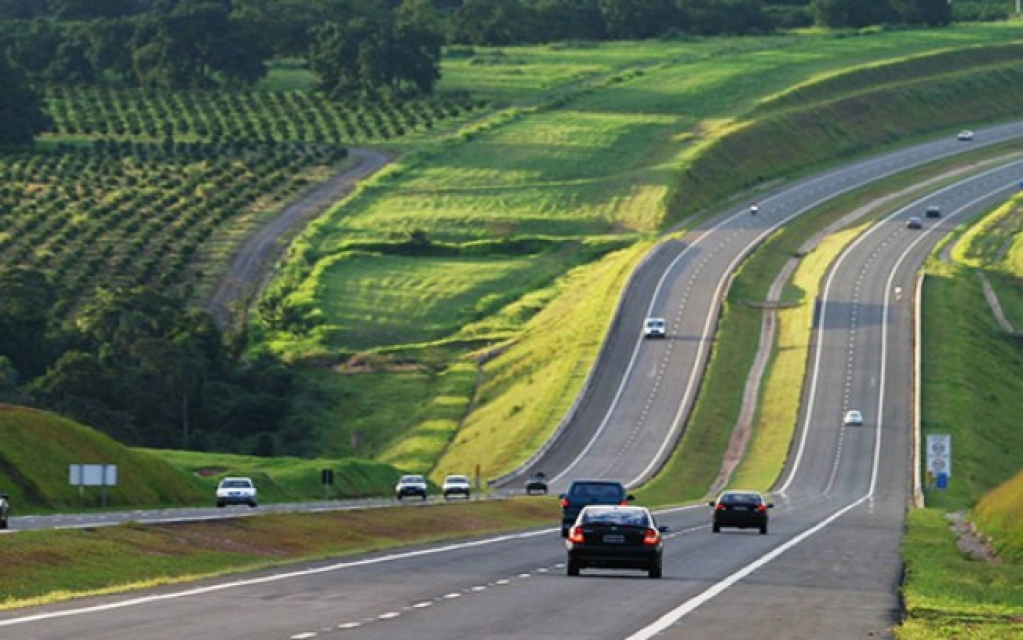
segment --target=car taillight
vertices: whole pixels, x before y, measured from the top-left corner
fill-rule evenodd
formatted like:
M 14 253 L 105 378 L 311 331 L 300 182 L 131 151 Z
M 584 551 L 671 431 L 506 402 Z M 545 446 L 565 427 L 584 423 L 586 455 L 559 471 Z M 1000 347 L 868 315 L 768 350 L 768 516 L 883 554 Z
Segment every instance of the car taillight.
M 585 539 L 582 528 L 578 526 L 573 526 L 570 530 L 568 537 L 568 541 L 575 544 L 579 544 L 584 543 Z
M 658 530 L 651 528 L 647 528 L 644 536 L 643 541 L 644 545 L 657 545 L 660 541 L 660 534 Z
M 567 498 L 562 498 L 561 501 L 561 506 L 562 508 L 566 508 L 569 506 L 569 502 Z
M 766 513 L 767 511 L 767 506 L 763 504 L 759 504 L 756 508 L 757 511 L 761 513 Z
M 620 502 L 621 507 L 622 506 L 628 506 L 628 504 L 629 504 L 627 500 L 624 500 Z
M 723 511 L 727 509 L 726 505 L 720 503 L 716 505 L 715 510 L 719 511 Z

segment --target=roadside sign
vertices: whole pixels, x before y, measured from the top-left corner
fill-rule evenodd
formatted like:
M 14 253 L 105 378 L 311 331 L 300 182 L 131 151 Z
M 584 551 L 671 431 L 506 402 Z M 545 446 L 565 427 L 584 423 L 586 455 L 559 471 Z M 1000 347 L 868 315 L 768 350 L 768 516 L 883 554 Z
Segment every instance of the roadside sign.
M 938 478 L 938 488 L 946 488 L 948 479 L 951 475 L 951 434 L 928 434 L 926 448 L 926 470 L 929 478 Z

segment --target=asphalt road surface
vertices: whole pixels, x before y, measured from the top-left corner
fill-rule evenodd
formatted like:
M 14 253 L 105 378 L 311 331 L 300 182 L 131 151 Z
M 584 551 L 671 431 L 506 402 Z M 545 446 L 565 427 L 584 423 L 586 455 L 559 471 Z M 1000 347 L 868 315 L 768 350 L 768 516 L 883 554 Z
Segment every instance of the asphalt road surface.
M 754 635 L 763 638 L 885 638 L 897 615 L 898 547 L 909 488 L 912 406 L 910 302 L 915 268 L 944 231 L 1020 182 L 1023 166 L 977 176 L 940 193 L 946 216 L 916 231 L 905 229 L 903 210 L 863 234 L 835 264 L 825 286 L 803 413 L 791 464 L 775 495 L 769 535 L 746 529 L 710 533 L 709 506 L 686 507 L 659 513 L 659 522 L 672 527 L 665 545 L 664 578 L 656 581 L 639 572 L 584 571 L 581 577 L 565 577 L 563 544 L 555 522 L 549 529 L 362 557 L 206 583 L 0 613 L 0 637 L 26 639 L 213 638 L 277 639 L 342 638 L 715 638 Z M 733 214 L 687 236 L 680 252 L 654 255 L 649 264 L 671 265 L 668 277 L 641 272 L 626 298 L 609 343 L 622 344 L 617 363 L 627 382 L 620 384 L 607 362 L 617 354 L 611 345 L 575 418 L 589 414 L 595 421 L 581 435 L 569 431 L 544 453 L 545 470 L 562 481 L 582 475 L 638 479 L 684 421 L 692 380 L 702 365 L 725 270 L 772 228 L 825 198 L 870 179 L 960 148 L 943 142 L 859 165 L 804 182 L 762 200 L 758 217 Z M 664 315 L 671 326 L 669 340 L 651 342 L 637 338 L 644 315 Z M 867 418 L 864 427 L 841 427 L 840 416 L 845 407 L 861 408 Z M 641 433 L 624 416 L 643 416 L 635 402 L 651 405 Z M 896 301 L 891 293 L 898 282 L 907 293 Z M 593 393 L 599 383 L 612 391 L 607 397 Z M 624 454 L 604 444 L 615 437 Z M 646 443 L 656 433 L 662 444 Z M 670 428 L 658 423 L 672 417 Z

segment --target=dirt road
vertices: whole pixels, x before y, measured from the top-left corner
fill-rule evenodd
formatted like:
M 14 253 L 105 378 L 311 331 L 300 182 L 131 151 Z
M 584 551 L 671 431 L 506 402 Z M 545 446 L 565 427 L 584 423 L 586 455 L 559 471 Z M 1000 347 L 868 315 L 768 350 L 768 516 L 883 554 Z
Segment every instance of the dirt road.
M 260 295 L 272 276 L 274 266 L 292 240 L 308 221 L 327 210 L 333 204 L 352 191 L 358 182 L 378 171 L 390 161 L 383 153 L 364 149 L 350 149 L 350 155 L 358 159 L 358 163 L 353 167 L 335 176 L 323 184 L 305 193 L 286 207 L 279 216 L 246 240 L 232 260 L 228 269 L 216 285 L 207 303 L 207 307 L 222 329 L 243 322 L 251 305 Z

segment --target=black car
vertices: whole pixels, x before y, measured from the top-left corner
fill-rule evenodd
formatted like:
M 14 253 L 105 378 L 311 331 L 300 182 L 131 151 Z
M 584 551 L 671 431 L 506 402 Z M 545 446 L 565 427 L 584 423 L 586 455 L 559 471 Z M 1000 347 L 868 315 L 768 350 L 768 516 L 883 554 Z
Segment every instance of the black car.
M 534 474 L 526 481 L 525 488 L 527 495 L 540 494 L 546 495 L 548 491 L 548 480 L 546 475 L 542 472 L 538 472 Z
M 584 507 L 570 529 L 565 543 L 567 552 L 566 572 L 568 576 L 578 576 L 581 569 L 588 568 L 635 569 L 647 571 L 650 578 L 662 578 L 662 559 L 663 545 L 662 534 L 669 528 L 657 526 L 652 514 L 645 507 L 631 506 L 606 506 L 599 505 Z
M 581 510 L 585 507 L 591 505 L 625 505 L 635 497 L 628 494 L 623 484 L 617 481 L 599 480 L 578 480 L 572 482 L 567 492 L 560 495 L 562 510 L 561 536 L 567 537 L 569 529 L 575 522 Z
M 925 218 L 941 218 L 941 208 L 935 205 L 931 205 L 926 208 L 925 213 Z
M 768 512 L 774 505 L 765 501 L 760 493 L 752 491 L 726 491 L 720 495 L 716 501 L 712 501 L 708 503 L 713 509 L 713 519 L 712 528 L 714 533 L 719 533 L 722 527 L 749 528 L 759 528 L 761 534 L 767 534 L 769 518 Z
M 10 507 L 7 493 L 0 493 L 0 529 L 7 529 L 9 524 L 8 520 Z

